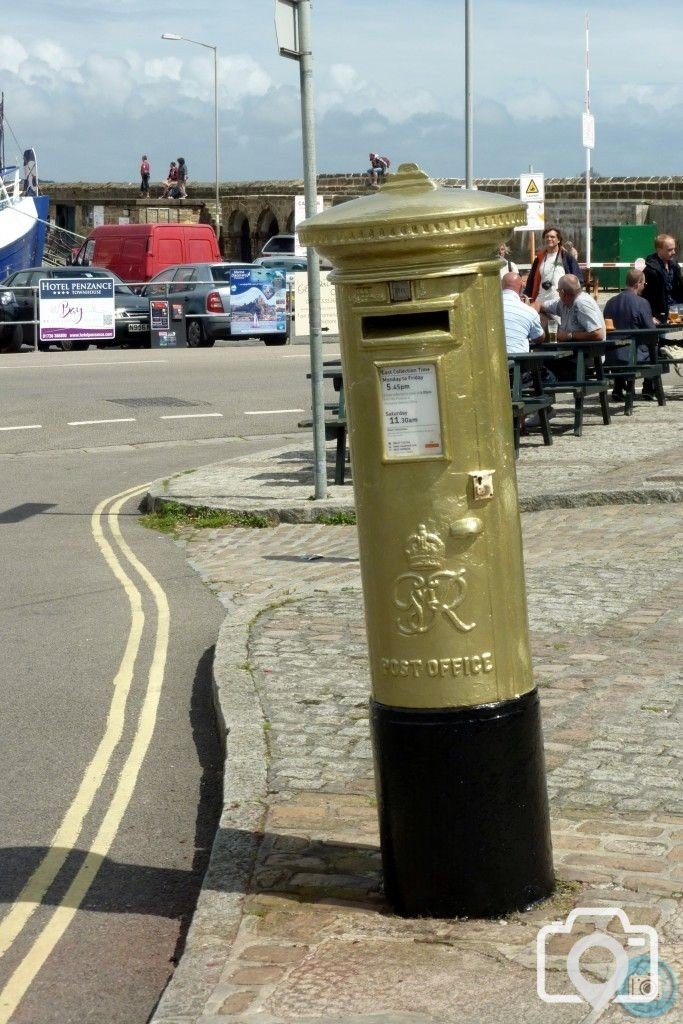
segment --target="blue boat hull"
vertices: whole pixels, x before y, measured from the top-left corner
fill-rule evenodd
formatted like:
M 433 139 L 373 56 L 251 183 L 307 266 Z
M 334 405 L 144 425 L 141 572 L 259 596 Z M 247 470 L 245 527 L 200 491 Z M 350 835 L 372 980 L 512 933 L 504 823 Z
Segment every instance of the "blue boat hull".
M 48 221 L 49 196 L 38 196 L 23 200 L 23 204 L 32 203 L 36 215 L 18 215 L 12 204 L 0 207 L 0 281 L 4 280 L 11 272 L 29 267 L 42 265 Z

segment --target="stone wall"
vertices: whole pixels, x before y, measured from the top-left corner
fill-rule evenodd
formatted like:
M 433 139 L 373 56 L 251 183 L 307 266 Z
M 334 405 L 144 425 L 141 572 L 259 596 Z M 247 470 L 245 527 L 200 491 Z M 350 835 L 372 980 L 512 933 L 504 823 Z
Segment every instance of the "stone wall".
M 119 183 L 67 183 L 46 185 L 45 190 L 51 197 L 50 217 L 58 224 L 85 238 L 96 220 L 102 216 L 104 223 L 117 223 L 123 219 L 132 223 L 189 221 L 215 223 L 215 184 L 191 182 L 188 200 L 163 200 L 156 197 L 141 201 L 138 186 Z M 250 261 L 258 255 L 263 244 L 272 234 L 293 231 L 294 197 L 303 194 L 303 180 L 274 181 L 221 182 L 221 246 L 225 259 Z M 683 177 L 617 178 L 596 178 L 591 184 L 592 225 L 655 223 L 659 229 L 683 238 Z M 545 178 L 545 223 L 559 223 L 565 237 L 572 239 L 582 257 L 585 250 L 585 186 L 582 178 Z M 328 207 L 366 193 L 364 174 L 336 174 L 318 176 L 318 189 Z M 492 179 L 476 179 L 479 190 L 519 197 L 519 178 Z M 512 240 L 513 256 L 523 263 L 528 253 L 528 234 L 520 231 Z M 438 183 L 452 187 L 463 187 L 463 179 L 441 179 Z

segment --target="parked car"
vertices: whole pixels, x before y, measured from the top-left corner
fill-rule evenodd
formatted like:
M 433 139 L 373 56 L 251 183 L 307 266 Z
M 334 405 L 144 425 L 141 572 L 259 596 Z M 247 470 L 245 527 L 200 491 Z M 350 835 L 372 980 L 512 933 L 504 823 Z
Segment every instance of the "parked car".
M 11 289 L 3 288 L 0 292 L 0 352 L 11 352 L 20 350 L 22 342 L 22 333 L 21 326 L 15 322 L 19 319 L 18 304 L 15 294 Z
M 287 254 L 283 255 L 263 256 L 254 260 L 254 264 L 267 269 L 283 270 L 289 272 L 307 271 L 308 267 L 308 261 L 306 256 L 301 257 Z
M 277 234 L 267 239 L 261 250 L 260 256 L 267 256 L 289 254 L 294 256 L 295 250 L 295 234 Z
M 280 269 L 285 269 L 290 271 L 307 270 L 307 257 L 305 253 L 297 254 L 295 250 L 296 235 L 292 234 L 279 234 L 273 236 L 266 241 L 258 258 L 253 261 L 255 264 Z M 322 269 L 331 269 L 333 264 L 321 257 L 320 264 Z M 269 262 L 273 260 L 282 260 L 285 262 L 276 264 Z
M 230 272 L 235 269 L 252 270 L 254 264 L 221 262 L 181 264 L 166 268 L 149 281 L 140 294 L 147 300 L 162 297 L 169 297 L 176 301 L 182 301 L 185 310 L 187 341 L 190 347 L 212 347 L 216 341 L 231 338 Z M 279 335 L 261 335 L 256 333 L 252 336 L 260 338 L 268 345 L 284 343 Z
M 35 297 L 38 291 L 38 283 L 41 279 L 70 278 L 111 278 L 114 282 L 115 308 L 115 338 L 111 341 L 96 341 L 97 346 L 122 345 L 137 347 L 150 347 L 149 303 L 137 295 L 113 273 L 105 269 L 93 267 L 55 267 L 51 266 L 20 270 L 9 276 L 0 290 L 0 304 L 4 292 L 11 290 L 16 298 L 17 313 L 12 319 L 20 321 L 34 321 Z M 32 322 L 24 323 L 20 326 L 22 343 L 34 346 L 34 326 Z M 64 341 L 59 343 L 63 351 L 82 351 L 89 347 L 90 341 Z M 39 343 L 40 350 L 47 350 L 52 342 Z

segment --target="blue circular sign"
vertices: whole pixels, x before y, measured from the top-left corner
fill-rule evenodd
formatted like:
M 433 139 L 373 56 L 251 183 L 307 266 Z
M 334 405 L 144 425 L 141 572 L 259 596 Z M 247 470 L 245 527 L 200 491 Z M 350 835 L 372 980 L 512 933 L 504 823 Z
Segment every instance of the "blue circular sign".
M 664 961 L 658 960 L 658 979 L 659 991 L 656 998 L 647 1002 L 630 1002 L 627 997 L 620 1005 L 632 1016 L 640 1018 L 653 1018 L 661 1016 L 669 1011 L 675 1002 L 677 991 L 677 982 L 674 973 Z M 619 991 L 619 996 L 645 996 L 652 992 L 652 962 L 649 956 L 642 956 L 630 960 L 627 974 Z

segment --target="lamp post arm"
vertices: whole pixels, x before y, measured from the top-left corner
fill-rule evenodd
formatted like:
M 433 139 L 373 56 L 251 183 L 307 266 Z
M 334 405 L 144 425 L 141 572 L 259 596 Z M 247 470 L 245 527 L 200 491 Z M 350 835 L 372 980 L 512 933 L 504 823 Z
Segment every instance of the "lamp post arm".
M 218 47 L 214 44 L 210 44 L 173 33 L 163 33 L 161 38 L 170 41 L 183 41 L 212 50 L 214 58 L 214 165 L 216 214 L 215 219 L 217 239 L 220 245 L 221 215 L 220 207 L 219 172 L 219 133 L 218 110 L 218 62 L 217 55 Z

